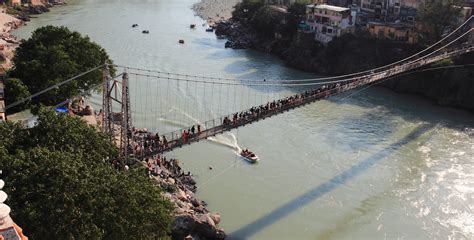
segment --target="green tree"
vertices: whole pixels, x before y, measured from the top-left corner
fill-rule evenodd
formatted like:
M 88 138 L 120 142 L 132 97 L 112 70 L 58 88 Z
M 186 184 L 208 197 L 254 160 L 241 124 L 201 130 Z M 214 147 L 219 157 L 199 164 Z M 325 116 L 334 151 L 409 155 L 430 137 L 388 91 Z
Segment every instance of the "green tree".
M 18 79 L 14 78 L 10 78 L 5 81 L 5 101 L 7 106 L 17 101 L 28 97 L 31 95 L 28 89 L 28 88 L 23 82 Z M 23 110 L 29 104 L 22 104 L 17 107 L 12 108 L 9 112 L 13 111 L 14 112 Z
M 306 5 L 298 3 L 293 3 L 288 9 L 288 13 L 285 17 L 286 19 L 285 23 L 283 27 L 284 29 L 283 33 L 289 36 L 289 37 L 293 37 L 296 33 L 298 28 L 298 26 L 302 20 L 303 20 L 306 13 Z
M 232 19 L 237 22 L 243 23 L 244 24 L 246 23 L 254 16 L 255 12 L 259 9 L 264 5 L 262 1 L 258 1 L 244 0 L 236 5 L 233 12 L 232 13 Z
M 172 204 L 163 197 L 159 188 L 139 169 L 132 169 L 128 172 L 116 172 L 107 159 L 117 155 L 117 149 L 107 136 L 101 133 L 78 118 L 62 114 L 57 114 L 50 110 L 40 109 L 37 126 L 27 130 L 20 125 L 9 122 L 0 124 L 0 162 L 3 172 L 2 178 L 8 182 L 4 189 L 9 195 L 8 203 L 13 209 L 12 216 L 23 227 L 26 234 L 33 239 L 154 239 L 167 235 L 170 231 Z
M 105 63 L 112 63 L 104 49 L 97 44 L 93 42 L 86 36 L 82 36 L 80 33 L 71 31 L 65 27 L 46 26 L 35 30 L 32 35 L 28 40 L 24 40 L 17 49 L 13 60 L 14 66 L 9 75 L 19 79 L 28 87 L 30 93 L 35 93 L 78 74 L 86 71 Z M 42 103 L 46 105 L 52 105 L 65 100 L 75 95 L 80 92 L 100 83 L 102 76 L 101 71 L 99 70 L 85 75 L 80 78 L 58 88 L 54 89 L 39 97 L 35 102 Z
M 451 1 L 435 0 L 437 1 L 428 2 L 422 6 L 419 12 L 419 17 L 423 28 L 421 36 L 423 41 L 426 43 L 433 43 L 441 39 L 443 35 L 454 29 L 454 28 L 460 24 L 461 14 L 460 8 L 454 7 L 455 2 Z
M 264 5 L 258 9 L 252 17 L 249 22 L 256 32 L 258 32 L 260 36 L 267 38 L 273 37 L 273 35 L 278 26 L 284 18 L 283 18 L 282 14 L 276 11 L 269 5 Z

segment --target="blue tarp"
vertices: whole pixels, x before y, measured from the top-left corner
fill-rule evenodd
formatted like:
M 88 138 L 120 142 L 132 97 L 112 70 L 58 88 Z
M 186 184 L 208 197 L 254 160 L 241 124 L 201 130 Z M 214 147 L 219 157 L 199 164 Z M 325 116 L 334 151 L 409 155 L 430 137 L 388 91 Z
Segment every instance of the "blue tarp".
M 68 109 L 65 107 L 58 107 L 54 110 L 57 112 L 64 113 L 68 113 Z

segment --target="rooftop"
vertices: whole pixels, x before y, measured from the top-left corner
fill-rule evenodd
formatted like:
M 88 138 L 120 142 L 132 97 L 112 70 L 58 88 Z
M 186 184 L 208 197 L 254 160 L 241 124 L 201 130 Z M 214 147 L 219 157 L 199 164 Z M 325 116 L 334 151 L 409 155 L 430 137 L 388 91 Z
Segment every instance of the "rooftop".
M 307 5 L 307 7 L 314 8 L 318 9 L 327 10 L 338 12 L 341 12 L 350 10 L 350 8 L 348 8 L 336 6 L 324 4 L 317 5 L 311 4 L 313 5 Z

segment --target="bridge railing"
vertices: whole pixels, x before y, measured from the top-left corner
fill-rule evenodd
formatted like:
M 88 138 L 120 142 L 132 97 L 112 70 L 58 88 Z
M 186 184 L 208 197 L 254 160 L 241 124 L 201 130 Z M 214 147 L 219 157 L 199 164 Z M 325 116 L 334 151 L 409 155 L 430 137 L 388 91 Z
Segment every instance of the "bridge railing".
M 467 45 L 456 50 L 448 52 L 442 52 L 434 54 L 429 58 L 423 59 L 417 61 L 411 62 L 383 71 L 350 78 L 336 84 L 332 84 L 323 86 L 321 91 L 307 97 L 302 97 L 301 100 L 291 104 L 285 105 L 266 111 L 262 114 L 243 118 L 238 118 L 237 122 L 232 121 L 235 114 L 240 115 L 239 113 L 250 112 L 250 109 L 246 109 L 239 112 L 233 113 L 215 118 L 198 124 L 194 124 L 194 134 L 190 131 L 192 127 L 182 128 L 159 136 L 162 140 L 166 138 L 168 145 L 151 151 L 142 151 L 138 157 L 142 157 L 152 155 L 157 153 L 171 150 L 177 147 L 214 136 L 223 132 L 270 117 L 277 114 L 312 102 L 316 100 L 323 99 L 338 93 L 344 92 L 355 88 L 371 84 L 387 78 L 393 77 L 398 75 L 443 59 L 474 51 L 474 47 Z M 134 141 L 143 146 L 146 138 L 143 134 L 142 137 L 135 137 Z M 190 132 L 189 136 L 183 137 L 183 130 Z M 229 119 L 230 123 L 225 124 L 223 119 Z

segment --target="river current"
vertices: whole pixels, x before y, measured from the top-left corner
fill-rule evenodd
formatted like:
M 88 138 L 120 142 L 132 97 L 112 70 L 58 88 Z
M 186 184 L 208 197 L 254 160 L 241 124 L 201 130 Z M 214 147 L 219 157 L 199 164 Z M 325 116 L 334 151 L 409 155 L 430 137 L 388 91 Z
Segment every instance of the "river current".
M 382 88 L 369 88 L 364 90 L 329 98 L 228 133 L 211 141 L 205 141 L 176 150 L 167 156 L 179 158 L 185 170 L 193 172 L 198 183 L 198 196 L 209 204 L 208 209 L 222 213 L 221 225 L 229 235 L 229 239 L 474 239 L 474 115 L 462 111 L 434 106 L 430 102 L 415 97 L 393 93 Z M 71 0 L 68 5 L 54 7 L 51 12 L 39 16 L 15 32 L 18 37 L 27 38 L 35 28 L 46 25 L 62 25 L 86 35 L 105 48 L 116 64 L 189 74 L 239 78 L 266 79 L 295 79 L 313 77 L 313 75 L 288 68 L 279 60 L 271 56 L 249 50 L 224 49 L 225 40 L 218 40 L 213 33 L 205 33 L 204 21 L 194 15 L 191 6 L 197 0 Z M 255 165 L 248 164 L 236 155 L 237 150 L 245 147 L 255 151 L 261 160 Z M 133 120 L 135 125 L 160 128 L 168 123 L 147 119 L 139 116 Z M 136 22 L 151 33 L 146 36 L 130 26 Z M 132 101 L 138 101 L 147 95 L 132 96 Z M 197 30 L 189 29 L 189 23 L 197 23 Z M 177 39 L 186 39 L 185 45 L 177 45 Z M 243 89 L 248 92 L 259 89 Z M 220 104 L 216 101 L 207 104 Z

